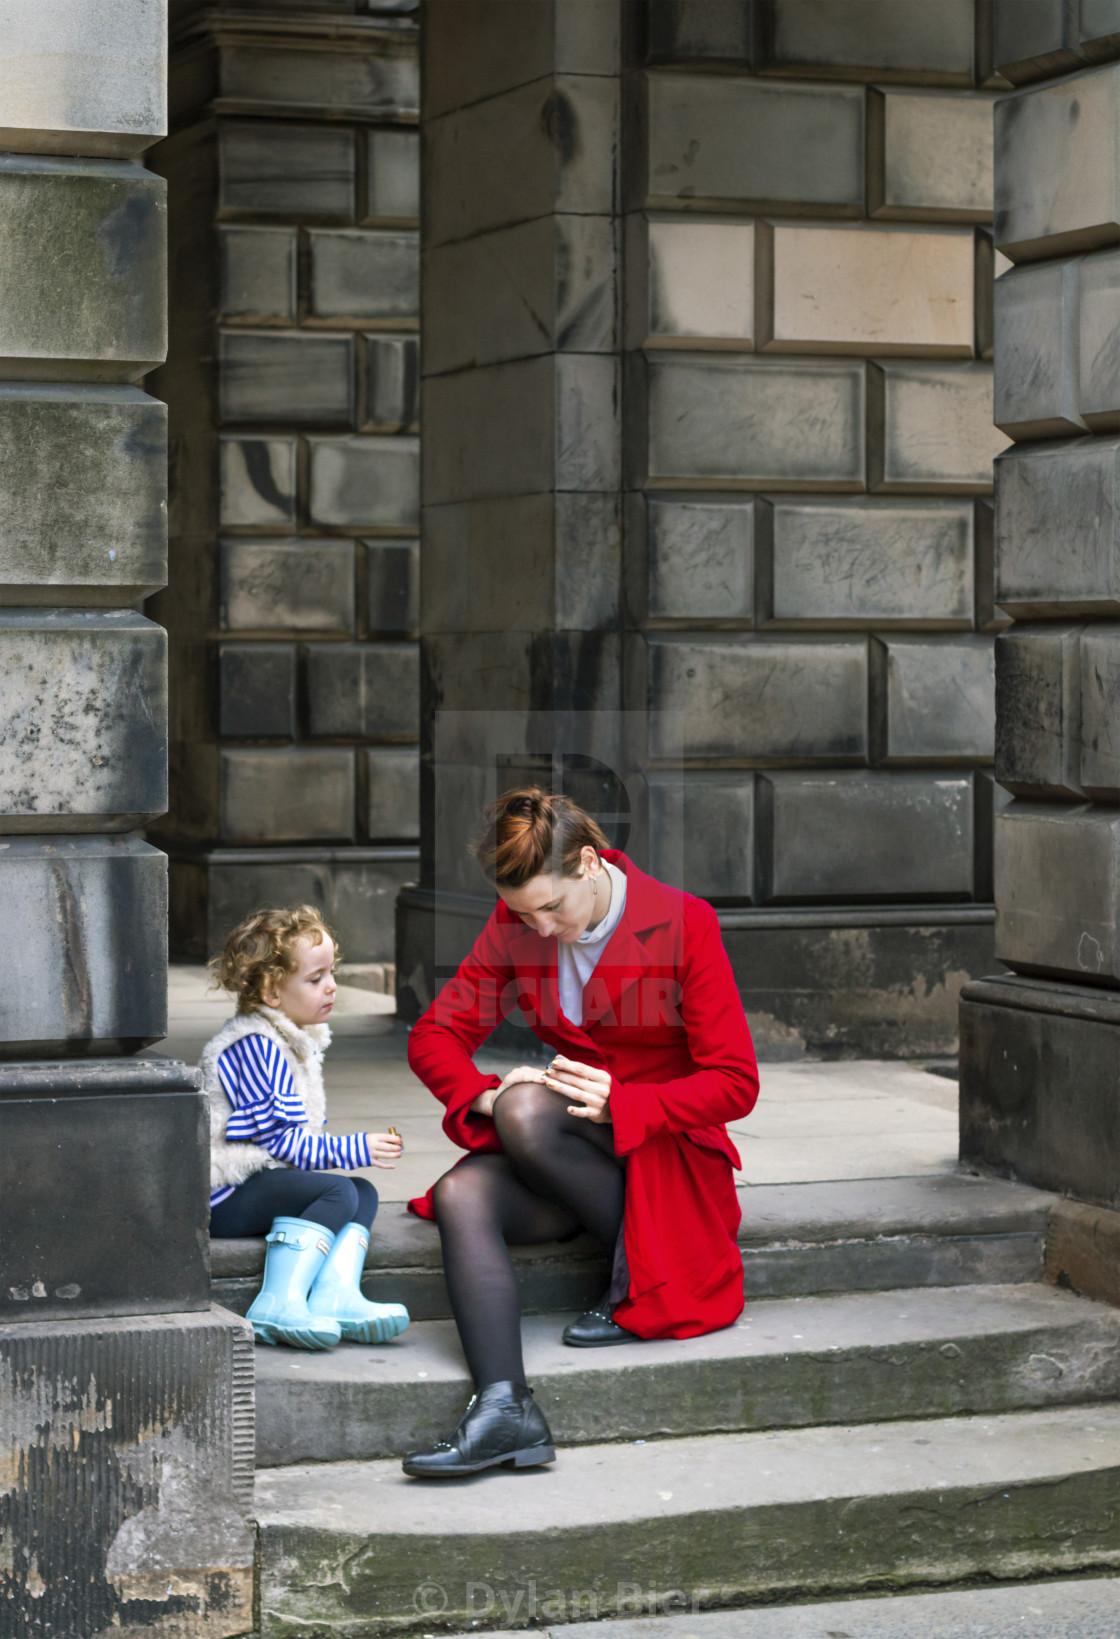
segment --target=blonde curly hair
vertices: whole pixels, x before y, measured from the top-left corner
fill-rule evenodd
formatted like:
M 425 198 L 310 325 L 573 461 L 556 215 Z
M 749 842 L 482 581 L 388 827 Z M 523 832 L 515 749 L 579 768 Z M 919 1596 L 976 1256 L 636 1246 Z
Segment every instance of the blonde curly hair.
M 264 909 L 253 912 L 231 931 L 221 953 L 208 963 L 214 984 L 237 996 L 237 1014 L 247 1014 L 263 1004 L 263 990 L 274 988 L 296 969 L 296 947 L 302 939 L 316 946 L 329 937 L 335 944 L 338 959 L 337 942 L 318 910 L 310 905 L 301 905 L 293 908 Z

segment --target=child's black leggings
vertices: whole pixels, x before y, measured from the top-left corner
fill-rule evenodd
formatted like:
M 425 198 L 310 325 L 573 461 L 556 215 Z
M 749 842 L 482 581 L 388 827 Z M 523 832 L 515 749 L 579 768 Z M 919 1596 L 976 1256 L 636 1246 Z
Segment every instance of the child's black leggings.
M 212 1238 L 241 1238 L 265 1235 L 277 1216 L 302 1217 L 317 1223 L 336 1233 L 349 1222 L 358 1222 L 369 1229 L 377 1212 L 378 1198 L 375 1188 L 367 1180 L 333 1172 L 278 1168 L 259 1171 L 239 1186 L 231 1194 L 212 1208 L 210 1230 Z

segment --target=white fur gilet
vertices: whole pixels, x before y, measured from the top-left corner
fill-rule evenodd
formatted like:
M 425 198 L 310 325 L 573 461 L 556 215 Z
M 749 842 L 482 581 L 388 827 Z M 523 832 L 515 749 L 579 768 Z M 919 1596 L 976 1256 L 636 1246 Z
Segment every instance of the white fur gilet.
M 262 1146 L 249 1142 L 228 1142 L 224 1134 L 232 1109 L 216 1068 L 220 1054 L 237 1040 L 256 1033 L 273 1041 L 281 1050 L 291 1070 L 295 1092 L 306 1113 L 308 1131 L 319 1135 L 326 1125 L 325 1093 L 321 1061 L 331 1038 L 328 1025 L 297 1026 L 278 1010 L 260 1008 L 230 1018 L 207 1044 L 200 1059 L 204 1089 L 210 1100 L 211 1165 L 210 1192 L 231 1185 L 239 1185 L 260 1170 L 290 1165 L 270 1155 Z

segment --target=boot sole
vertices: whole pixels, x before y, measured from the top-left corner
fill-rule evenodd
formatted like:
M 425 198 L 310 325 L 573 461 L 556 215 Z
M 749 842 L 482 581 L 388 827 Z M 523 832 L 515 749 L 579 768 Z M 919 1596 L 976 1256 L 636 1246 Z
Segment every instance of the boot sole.
M 269 1346 L 284 1345 L 309 1351 L 327 1351 L 335 1347 L 339 1339 L 329 1337 L 311 1330 L 283 1328 L 272 1323 L 252 1321 L 252 1324 L 256 1340 Z
M 386 1343 L 401 1335 L 408 1328 L 409 1320 L 401 1322 L 391 1319 L 366 1322 L 341 1322 L 343 1339 L 358 1343 Z
M 503 1454 L 476 1463 L 442 1467 L 438 1469 L 432 1469 L 410 1466 L 407 1458 L 401 1462 L 405 1475 L 427 1479 L 459 1477 L 467 1476 L 497 1466 L 523 1468 L 550 1463 L 556 1460 L 555 1449 L 550 1445 L 523 1449 L 516 1452 Z
M 591 1348 L 611 1346 L 620 1346 L 633 1343 L 640 1343 L 646 1340 L 633 1334 L 621 1338 L 615 1337 L 608 1337 L 593 1339 L 578 1339 L 570 1336 L 565 1333 L 562 1337 L 562 1343 L 568 1346 L 580 1348 Z

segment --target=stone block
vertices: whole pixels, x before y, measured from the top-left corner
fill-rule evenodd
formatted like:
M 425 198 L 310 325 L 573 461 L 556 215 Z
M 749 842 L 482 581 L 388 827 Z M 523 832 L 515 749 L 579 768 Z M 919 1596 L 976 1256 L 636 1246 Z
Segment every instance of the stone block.
M 164 359 L 167 343 L 166 183 L 128 161 L 24 157 L 0 154 L 0 372 L 5 378 L 120 381 L 135 380 Z
M 68 836 L 50 839 L 39 836 L 11 836 L 0 851 L 0 923 L 21 935 L 5 942 L 0 957 L 0 1052 L 26 1058 L 69 1057 L 77 1053 L 132 1051 L 164 1036 L 167 1029 L 167 862 L 164 855 L 134 836 Z
M 21 609 L 0 611 L 0 834 L 132 830 L 167 809 L 167 714 L 166 637 L 163 629 L 128 610 L 99 611 Z
M 269 319 L 295 324 L 297 318 L 296 299 L 298 236 L 294 228 L 225 226 L 219 229 L 220 265 L 220 311 L 225 318 Z
M 418 645 L 402 642 L 383 642 L 358 645 L 310 645 L 307 654 L 308 725 L 311 735 L 318 738 L 358 738 L 417 740 L 419 733 L 420 683 Z
M 373 840 L 420 840 L 420 771 L 418 750 L 410 748 L 378 748 L 365 751 L 368 788 L 368 833 Z
M 391 221 L 410 221 L 420 218 L 420 138 L 417 130 L 381 128 L 366 132 L 367 194 L 367 217 L 374 220 Z
M 611 494 L 555 492 L 426 507 L 421 572 L 425 630 L 429 633 L 525 631 L 543 627 L 568 632 L 618 628 L 620 619 L 621 541 L 619 498 Z M 525 541 L 537 542 L 536 551 L 526 557 Z
M 367 574 L 367 624 L 370 634 L 417 633 L 420 625 L 420 549 L 418 541 L 371 541 L 366 544 Z
M 644 276 L 644 288 L 633 291 L 631 345 L 680 345 L 694 347 L 707 343 L 749 349 L 754 343 L 754 224 L 749 223 L 637 218 L 635 226 L 646 242 L 635 259 Z
M 992 424 L 993 377 L 991 367 L 981 363 L 941 364 L 885 363 L 868 368 L 869 452 L 869 486 L 883 493 L 917 493 L 934 491 L 979 494 L 992 492 L 992 461 L 1010 442 Z
M 1079 409 L 1079 265 L 1075 260 L 1026 266 L 1006 272 L 994 282 L 993 311 L 995 354 L 994 420 L 1001 430 L 1016 440 L 1065 436 L 1086 430 Z
M 1048 84 L 1029 88 L 1000 97 L 995 110 L 995 245 L 1015 263 L 1062 256 L 1120 242 L 1120 64 L 1110 64 Z
M 1078 0 L 992 0 L 992 52 L 994 66 L 1004 79 L 1017 86 L 1067 73 L 1085 65 L 1079 37 Z
M 711 633 L 704 636 L 660 633 L 636 640 L 635 662 L 644 685 L 638 696 L 653 714 L 668 714 L 663 725 L 655 718 L 651 730 L 651 756 L 672 756 L 679 748 L 664 737 L 682 732 L 685 756 L 750 760 L 822 759 L 842 763 L 865 763 L 868 754 L 867 713 L 868 656 L 866 639 L 778 638 Z
M 861 362 L 792 362 L 681 356 L 651 358 L 647 366 L 648 451 L 642 466 L 653 483 L 762 489 L 771 486 L 802 489 L 857 490 L 864 488 L 865 418 L 865 374 Z
M 993 212 L 993 168 L 992 97 L 970 92 L 962 94 L 872 89 L 868 94 L 868 211 L 872 217 L 989 222 Z
M 321 38 L 310 51 L 304 43 L 265 34 L 242 44 L 230 39 L 221 46 L 220 87 L 224 101 L 254 105 L 253 113 L 280 110 L 369 118 L 415 117 L 419 110 L 419 70 L 414 47 L 394 50 L 382 39 L 350 36 L 331 49 Z
M 366 390 L 364 427 L 381 431 L 418 430 L 419 417 L 420 367 L 419 338 L 415 335 L 372 335 L 363 338 Z
M 1085 792 L 1095 800 L 1114 803 L 1120 801 L 1120 627 L 1093 625 L 1083 629 L 1080 641 L 1081 744 L 1080 783 Z
M 995 776 L 1001 786 L 1018 797 L 1076 799 L 1085 796 L 1081 784 L 1081 683 L 1079 643 L 1084 627 L 1075 624 L 1048 622 L 1035 624 L 1018 623 L 997 637 L 995 649 L 996 711 Z
M 246 438 L 227 436 L 220 439 L 220 520 L 222 525 L 278 529 L 295 527 L 296 519 L 297 475 L 297 440 L 291 437 L 265 438 Z
M 812 773 L 768 772 L 758 776 L 757 813 L 762 902 L 940 899 L 966 899 L 972 896 L 974 871 L 974 799 L 972 779 L 966 774 L 829 772 Z
M 979 636 L 955 637 L 880 636 L 871 642 L 871 733 L 873 761 L 881 765 L 926 763 L 989 762 L 994 756 L 995 715 L 993 639 Z
M 650 620 L 734 620 L 751 622 L 754 610 L 754 501 L 725 502 L 659 499 L 651 497 L 647 503 L 645 611 Z
M 425 108 L 430 118 L 552 74 L 617 75 L 620 65 L 619 12 L 615 0 L 583 0 L 575 7 L 562 0 L 538 0 L 530 7 L 511 7 L 499 0 L 457 0 L 440 17 L 440 27 L 430 30 L 425 41 Z
M 864 95 L 857 88 L 765 83 L 738 77 L 655 72 L 648 75 L 646 171 L 636 203 L 669 208 L 734 203 L 765 209 L 780 203 L 836 215 L 858 216 L 864 201 Z
M 1079 264 L 1078 355 L 1078 405 L 1084 423 L 1094 431 L 1120 429 L 1120 339 L 1117 334 L 1117 314 L 1120 307 L 1120 250 L 1109 250 L 1085 257 Z
M 166 578 L 166 498 L 167 411 L 163 404 L 130 387 L 0 383 L 0 603 L 125 605 L 158 590 Z
M 960 1015 L 960 1155 L 965 1166 L 1103 1203 L 1119 1203 L 1120 1147 L 1115 1090 L 1120 1079 L 1120 1013 L 1114 996 L 1083 983 L 1071 984 L 1007 976 L 972 983 L 962 991 Z M 1052 1213 L 1080 1210 L 1072 1202 L 1055 1203 L 1047 1229 L 1047 1270 L 1051 1270 Z
M 545 493 L 551 490 L 614 491 L 620 478 L 618 365 L 615 359 L 601 356 L 556 354 L 428 380 L 424 393 L 425 504 Z
M 426 250 L 423 367 L 426 376 L 553 352 L 604 352 L 617 346 L 618 273 L 615 226 L 610 216 L 548 215 L 476 238 Z
M 20 4 L 4 6 L 4 49 L 0 62 L 0 150 L 50 154 L 81 154 L 126 158 L 139 154 L 167 132 L 167 0 L 142 0 L 137 4 L 90 7 L 85 0 L 57 0 L 49 7 Z
M 308 841 L 352 841 L 355 829 L 355 783 L 354 752 L 346 748 L 315 748 L 257 749 L 225 747 L 220 750 L 220 839 L 225 842 L 269 844 Z
M 907 4 L 899 5 L 893 0 L 774 0 L 763 61 L 766 72 L 849 79 L 969 86 L 973 84 L 975 50 L 973 0 L 941 0 L 936 8 Z
M 967 229 L 781 224 L 759 224 L 759 345 L 764 351 L 971 357 L 974 343 L 974 236 Z
M 1045 1276 L 1048 1282 L 1120 1308 L 1120 1214 L 1077 1201 L 1060 1200 L 1051 1207 L 1047 1221 Z
M 244 738 L 295 738 L 296 653 L 294 644 L 223 644 L 219 646 L 219 732 L 223 737 Z
M 650 869 L 657 878 L 703 898 L 724 903 L 751 903 L 754 897 L 754 839 L 755 775 L 749 771 L 691 771 L 674 774 L 652 774 L 649 778 Z
M 310 437 L 309 516 L 313 525 L 395 529 L 415 529 L 418 521 L 419 495 L 419 440 L 413 437 L 362 437 L 336 438 Z
M 996 603 L 1015 619 L 1085 615 L 1098 618 L 1120 616 L 1120 439 L 1114 436 L 1012 448 L 996 461 Z
M 649 0 L 642 10 L 645 32 L 643 56 L 647 62 L 674 65 L 696 61 L 752 66 L 755 52 L 754 37 L 758 7 L 750 0 Z
M 967 502 L 922 500 L 804 501 L 773 499 L 760 505 L 758 523 L 761 591 L 759 617 L 767 622 L 854 625 L 885 623 L 967 628 L 973 623 L 973 507 Z
M 244 849 L 218 851 L 209 856 L 207 876 L 209 951 L 219 951 L 231 927 L 261 904 L 312 903 L 321 909 L 347 961 L 390 962 L 394 959 L 394 908 L 401 886 L 419 875 L 419 860 L 415 847 L 388 847 L 272 849 L 254 853 Z
M 355 616 L 354 585 L 354 544 L 350 541 L 319 540 L 279 541 L 248 541 L 232 539 L 221 543 L 220 580 L 220 626 L 223 631 L 353 632 Z
M 424 212 L 426 249 L 554 212 L 610 216 L 615 205 L 619 114 L 617 79 L 546 72 L 547 76 L 460 110 L 429 120 L 424 141 L 429 145 Z
M 1080 32 L 1079 47 L 1085 58 L 1091 61 L 1107 60 L 1115 56 L 1120 48 L 1120 8 L 1115 0 L 1080 0 Z
M 419 236 L 415 231 L 353 230 L 313 230 L 309 236 L 311 265 L 309 315 L 312 320 L 332 321 L 342 319 L 396 323 L 419 316 Z
M 1068 976 L 1077 981 L 1120 986 L 1120 817 L 1115 808 L 1015 802 L 997 815 L 995 833 L 996 958 L 1017 972 Z
M 355 158 L 353 133 L 344 128 L 290 124 L 271 124 L 254 120 L 225 123 L 219 127 L 219 211 L 244 216 L 295 216 L 311 220 L 352 219 L 355 207 Z
M 355 413 L 353 337 L 296 332 L 271 332 L 227 330 L 220 333 L 220 415 L 224 422 L 250 421 L 351 424 Z

